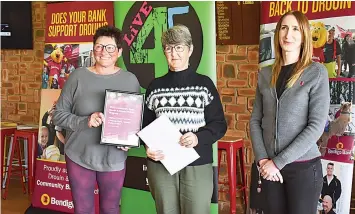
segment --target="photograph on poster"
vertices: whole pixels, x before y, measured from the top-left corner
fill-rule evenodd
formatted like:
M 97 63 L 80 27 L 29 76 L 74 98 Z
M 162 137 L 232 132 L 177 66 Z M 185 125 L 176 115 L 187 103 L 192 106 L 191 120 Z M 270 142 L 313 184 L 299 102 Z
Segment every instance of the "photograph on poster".
M 46 44 L 44 50 L 44 60 L 42 78 L 42 89 L 63 89 L 65 82 L 69 76 L 71 72 L 72 72 L 78 67 L 79 49 L 79 44 Z
M 330 78 L 340 77 L 355 78 L 355 29 L 354 22 L 355 16 L 341 16 L 343 17 L 338 17 L 318 19 L 310 20 L 310 24 L 313 42 L 313 61 L 323 63 L 326 67 Z M 267 24 L 262 24 L 260 28 L 260 37 L 259 62 L 261 67 L 272 65 L 275 58 L 275 53 L 273 48 L 274 36 L 274 32 L 276 27 L 276 23 L 271 23 Z M 339 66 L 340 68 L 339 76 L 338 73 L 337 74 Z
M 352 136 L 353 130 L 355 131 L 354 126 L 352 122 L 352 114 L 353 108 L 351 102 L 344 102 L 340 105 L 332 104 L 329 109 L 328 118 L 325 127 L 324 131 L 317 143 L 319 147 L 322 157 L 326 154 L 327 150 L 331 142 L 337 141 L 333 143 L 337 144 L 339 139 L 332 137 L 335 136 L 339 137 L 345 135 Z M 346 139 L 342 137 L 342 140 Z
M 79 52 L 78 67 L 90 67 L 94 65 L 95 63 L 95 59 L 93 53 L 93 44 L 91 43 L 82 43 L 84 44 L 79 44 Z
M 342 110 L 347 111 L 345 112 L 350 112 L 350 114 L 343 115 L 344 117 L 345 115 L 347 119 L 346 123 L 347 121 L 346 127 L 344 132 L 355 132 L 355 126 L 353 122 L 354 122 L 355 116 L 355 105 L 354 105 L 349 102 L 343 102 L 343 104 L 341 105 L 332 104 L 330 105 L 329 114 L 329 119 L 333 121 L 338 118 L 342 114 Z M 349 111 L 346 107 L 344 108 L 341 107 L 345 105 L 347 105 L 351 108 L 350 109 Z
M 350 201 L 347 199 L 351 197 L 352 175 L 347 172 L 353 172 L 353 164 L 345 163 L 321 159 L 322 164 L 323 178 L 323 186 L 322 190 L 318 204 L 318 214 L 326 213 L 349 214 L 349 209 L 345 209 L 346 207 L 350 207 Z
M 54 161 L 64 161 L 64 146 L 65 142 L 66 130 L 53 124 L 52 117 L 53 111 L 55 108 L 58 97 L 59 98 L 61 90 L 47 89 L 43 89 L 41 92 L 41 100 L 39 129 L 38 144 L 36 158 Z
M 79 44 L 46 44 L 44 51 L 44 60 L 42 78 L 42 89 L 63 89 L 65 83 L 69 76 L 76 68 L 83 67 L 89 67 L 95 65 L 95 60 L 92 53 L 93 49 L 92 43 L 81 43 Z

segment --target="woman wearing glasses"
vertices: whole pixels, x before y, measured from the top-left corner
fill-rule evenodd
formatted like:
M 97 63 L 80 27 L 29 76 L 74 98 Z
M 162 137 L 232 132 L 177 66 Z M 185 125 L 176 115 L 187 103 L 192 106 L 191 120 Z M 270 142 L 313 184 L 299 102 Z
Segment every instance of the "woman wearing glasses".
M 157 214 L 178 214 L 182 213 L 201 214 L 205 214 L 210 213 L 210 207 L 213 190 L 212 144 L 225 135 L 227 127 L 219 95 L 213 82 L 206 76 L 198 74 L 189 65 L 189 59 L 193 51 L 193 47 L 191 35 L 189 29 L 181 25 L 177 25 L 164 32 L 161 40 L 165 56 L 167 60 L 169 68 L 167 74 L 152 81 L 146 92 L 146 100 L 143 121 L 143 126 L 147 126 L 158 117 L 163 114 L 169 117 L 171 121 L 178 127 L 183 135 L 180 140 L 180 145 L 189 148 L 194 148 L 200 157 L 188 166 L 171 176 L 160 161 L 164 159 L 164 154 L 160 151 L 146 147 L 149 186 L 156 205 Z
M 118 148 L 104 145 L 100 145 L 101 126 L 104 117 L 103 112 L 105 93 L 105 89 L 111 89 L 135 92 L 139 92 L 140 86 L 136 77 L 131 73 L 123 70 L 115 65 L 122 52 L 121 43 L 122 39 L 120 30 L 109 26 L 105 26 L 98 29 L 95 34 L 93 43 L 94 45 L 93 52 L 96 63 L 91 67 L 84 67 L 76 69 L 69 77 L 62 91 L 56 106 L 53 119 L 55 124 L 66 129 L 69 133 L 67 134 L 65 148 L 67 169 L 74 205 L 75 214 L 88 213 L 94 213 L 94 191 L 96 182 L 98 182 L 100 202 L 100 213 L 119 213 L 119 204 L 125 173 L 125 163 L 127 155 L 127 148 Z

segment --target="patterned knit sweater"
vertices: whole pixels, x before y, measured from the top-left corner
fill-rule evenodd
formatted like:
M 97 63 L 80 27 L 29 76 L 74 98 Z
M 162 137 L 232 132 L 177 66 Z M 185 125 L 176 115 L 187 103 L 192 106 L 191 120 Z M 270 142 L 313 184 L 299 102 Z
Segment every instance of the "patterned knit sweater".
M 198 138 L 198 145 L 194 148 L 201 157 L 189 165 L 191 166 L 212 163 L 212 144 L 224 136 L 227 127 L 222 106 L 219 95 L 214 84 L 209 77 L 198 74 L 190 68 L 179 72 L 170 71 L 165 75 L 152 81 L 146 92 L 146 100 L 143 119 L 143 127 L 147 126 L 158 117 L 164 114 L 179 128 L 182 134 L 189 132 L 195 133 Z

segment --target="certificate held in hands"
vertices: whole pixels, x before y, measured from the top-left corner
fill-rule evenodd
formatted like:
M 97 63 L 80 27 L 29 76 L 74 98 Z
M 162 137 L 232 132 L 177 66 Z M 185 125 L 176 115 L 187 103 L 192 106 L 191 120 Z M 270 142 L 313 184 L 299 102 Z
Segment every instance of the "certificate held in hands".
M 179 130 L 170 120 L 167 116 L 163 115 L 159 117 L 139 132 L 137 134 L 145 143 L 149 148 L 156 150 L 161 150 L 164 155 L 164 159 L 160 161 L 165 167 L 170 174 L 172 175 L 184 168 L 196 160 L 200 157 L 194 148 L 187 148 L 179 144 L 180 139 L 182 135 Z
M 144 102 L 144 95 L 137 93 L 112 90 L 107 89 L 105 96 L 104 115 L 105 115 L 102 127 L 101 140 L 101 144 L 130 147 L 139 147 L 140 145 L 139 137 L 135 134 L 141 129 L 142 122 L 142 118 Z

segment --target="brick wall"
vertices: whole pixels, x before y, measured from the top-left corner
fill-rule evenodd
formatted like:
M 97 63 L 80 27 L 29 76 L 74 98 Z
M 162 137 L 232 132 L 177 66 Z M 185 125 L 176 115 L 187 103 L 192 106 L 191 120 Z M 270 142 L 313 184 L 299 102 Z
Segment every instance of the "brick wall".
M 251 46 L 242 46 L 233 45 L 229 46 L 217 46 L 217 84 L 223 105 L 226 119 L 228 124 L 228 129 L 225 138 L 230 139 L 234 139 L 243 138 L 245 141 L 245 160 L 247 175 L 247 185 L 250 186 L 250 174 L 251 164 L 253 160 L 253 156 L 250 139 L 249 138 L 249 120 L 256 89 L 258 68 L 258 54 L 259 49 L 257 45 Z M 223 212 L 229 210 L 229 200 L 228 185 L 220 184 L 219 189 L 227 192 L 219 192 L 219 209 Z M 228 181 L 225 158 L 224 154 L 222 154 L 222 163 L 219 177 L 219 181 L 223 183 Z M 238 192 L 237 205 L 241 207 L 242 201 L 241 193 Z M 240 208 L 237 212 L 240 213 Z
M 46 8 L 46 2 L 32 2 L 32 6 L 33 38 L 34 46 L 33 50 L 1 50 L 1 121 L 7 120 L 24 123 L 32 123 L 37 124 L 39 120 L 41 77 L 44 54 L 44 39 Z

